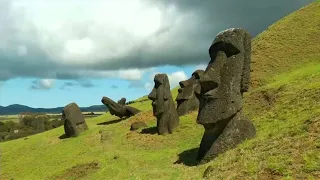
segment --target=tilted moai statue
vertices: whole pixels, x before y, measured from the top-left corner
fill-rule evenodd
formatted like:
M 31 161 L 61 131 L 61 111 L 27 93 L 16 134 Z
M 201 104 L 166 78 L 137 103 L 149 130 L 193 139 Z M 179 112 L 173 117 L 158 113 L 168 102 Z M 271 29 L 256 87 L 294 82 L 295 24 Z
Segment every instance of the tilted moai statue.
M 152 100 L 153 114 L 157 119 L 157 130 L 159 135 L 161 135 L 167 133 L 172 133 L 174 130 L 179 124 L 179 118 L 176 110 L 175 107 L 171 93 L 170 88 L 168 76 L 165 74 L 156 74 L 154 78 L 154 82 L 155 84 L 153 89 L 149 95 L 148 96 L 149 99 Z
M 200 77 L 202 77 L 204 72 L 203 70 L 196 70 L 188 80 L 183 81 L 179 82 L 180 87 L 178 90 L 178 96 L 176 97 L 177 105 L 177 112 L 179 116 L 185 115 L 186 114 L 191 111 L 195 110 L 199 108 L 199 100 L 197 96 L 196 98 L 196 93 L 199 94 L 201 89 L 199 81 Z
M 248 91 L 250 80 L 251 43 L 251 39 L 250 35 L 246 30 L 238 28 L 232 28 L 224 31 L 218 34 L 211 46 L 209 52 L 211 59 L 203 75 L 200 80 L 201 91 L 198 95 L 200 102 L 199 111 L 197 119 L 197 123 L 202 124 L 205 130 L 200 146 L 197 159 L 200 164 L 205 163 L 215 158 L 220 154 L 235 147 L 245 140 L 255 137 L 256 132 L 254 126 L 251 121 L 244 116 L 242 112 L 243 102 L 243 93 Z
M 76 103 L 71 103 L 69 104 L 63 108 L 62 113 L 62 120 L 64 120 L 64 125 L 65 135 L 68 137 L 73 137 L 77 136 L 82 132 L 89 129 L 87 125 L 84 117 L 79 107 Z
M 106 105 L 111 115 L 114 115 L 120 117 L 122 119 L 124 117 L 130 117 L 135 115 L 142 111 L 133 107 L 131 107 L 121 103 L 117 103 L 109 98 L 104 96 L 101 101 L 104 105 Z
M 119 104 L 124 105 L 126 104 L 126 98 L 122 97 L 124 98 L 121 98 L 118 102 Z

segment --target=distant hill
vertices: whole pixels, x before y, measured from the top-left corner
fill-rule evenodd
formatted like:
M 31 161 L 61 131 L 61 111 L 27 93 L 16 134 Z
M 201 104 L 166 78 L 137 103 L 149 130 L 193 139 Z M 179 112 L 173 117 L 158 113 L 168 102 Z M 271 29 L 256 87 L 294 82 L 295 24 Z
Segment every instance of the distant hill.
M 22 112 L 36 112 L 53 113 L 61 113 L 63 108 L 64 107 L 48 108 L 33 108 L 28 106 L 17 104 L 12 104 L 14 105 L 5 106 L 7 107 L 0 106 L 0 115 L 13 115 L 18 114 Z M 84 112 L 103 112 L 107 111 L 107 107 L 104 105 L 92 105 L 94 106 L 86 107 L 80 107 L 81 111 Z

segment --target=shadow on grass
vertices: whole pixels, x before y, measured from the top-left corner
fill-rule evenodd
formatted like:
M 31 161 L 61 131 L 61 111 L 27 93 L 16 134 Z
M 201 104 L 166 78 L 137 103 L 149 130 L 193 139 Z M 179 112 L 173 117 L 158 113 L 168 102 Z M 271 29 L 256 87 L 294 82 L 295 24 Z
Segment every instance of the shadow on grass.
M 148 127 L 150 128 L 141 129 L 143 130 L 139 133 L 142 134 L 157 134 L 158 132 L 157 131 L 157 127 Z
M 114 124 L 120 122 L 125 119 L 126 119 L 125 117 L 124 119 L 120 119 L 108 121 L 106 122 L 99 123 L 96 125 L 107 125 Z
M 196 159 L 197 157 L 198 149 L 200 148 L 194 148 L 192 149 L 191 149 L 184 151 L 178 155 L 179 157 L 179 159 L 175 162 L 173 163 L 176 164 L 183 164 L 187 166 L 196 166 L 198 163 Z
M 62 134 L 64 135 L 59 136 L 59 139 L 64 139 L 69 138 L 66 134 Z

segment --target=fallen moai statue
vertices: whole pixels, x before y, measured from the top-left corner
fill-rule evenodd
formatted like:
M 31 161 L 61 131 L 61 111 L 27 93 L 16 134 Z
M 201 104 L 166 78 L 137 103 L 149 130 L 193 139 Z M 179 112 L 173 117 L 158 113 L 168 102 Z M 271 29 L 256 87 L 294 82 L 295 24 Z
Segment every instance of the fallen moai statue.
M 118 103 L 117 103 L 109 98 L 104 96 L 101 101 L 104 105 L 106 105 L 111 115 L 114 115 L 122 119 L 124 117 L 130 117 L 135 115 L 142 111 L 139 110 L 139 109 L 134 108 L 130 106 L 125 105 Z
M 89 129 L 87 125 L 84 117 L 79 107 L 76 103 L 71 103 L 69 104 L 63 108 L 62 113 L 62 120 L 64 120 L 64 125 L 65 135 L 68 137 L 73 137 L 77 136 L 82 132 Z
M 157 119 L 157 130 L 159 135 L 161 135 L 167 133 L 172 133 L 175 128 L 179 125 L 179 117 L 175 108 L 175 107 L 171 93 L 170 88 L 169 82 L 168 78 L 166 74 L 156 74 L 154 78 L 154 82 L 155 84 L 153 89 L 151 92 L 148 96 L 149 99 L 152 100 L 153 114 Z
M 179 82 L 180 87 L 178 90 L 178 96 L 176 97 L 177 105 L 177 112 L 179 116 L 185 115 L 186 114 L 191 111 L 193 111 L 199 108 L 199 100 L 197 96 L 196 98 L 196 93 L 200 94 L 201 86 L 200 88 L 199 80 L 201 76 L 203 76 L 204 71 L 202 70 L 196 70 L 188 80 L 183 81 Z
M 197 119 L 197 123 L 202 124 L 205 129 L 198 152 L 198 158 L 199 164 L 205 163 L 212 160 L 222 153 L 230 149 L 234 148 L 239 144 L 245 140 L 255 137 L 256 133 L 253 123 L 243 115 L 242 111 L 243 103 L 243 93 L 248 91 L 250 80 L 251 43 L 251 39 L 250 35 L 246 30 L 238 28 L 232 28 L 224 31 L 218 34 L 211 46 L 209 52 L 211 59 L 203 75 L 200 79 L 201 92 L 197 95 L 200 101 L 199 111 Z

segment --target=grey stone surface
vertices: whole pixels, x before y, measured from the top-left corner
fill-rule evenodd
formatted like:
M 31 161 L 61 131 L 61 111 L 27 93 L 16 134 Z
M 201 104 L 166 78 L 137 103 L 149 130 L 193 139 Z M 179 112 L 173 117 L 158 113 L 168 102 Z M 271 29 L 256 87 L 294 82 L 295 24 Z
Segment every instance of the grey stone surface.
M 65 135 L 68 137 L 73 137 L 77 136 L 82 132 L 89 129 L 85 121 L 85 119 L 79 107 L 76 103 L 71 103 L 69 104 L 63 108 L 62 113 L 62 120 L 64 120 L 64 125 Z
M 196 98 L 196 93 L 200 94 L 201 87 L 199 81 L 200 79 L 203 75 L 204 71 L 202 70 L 196 70 L 189 79 L 179 82 L 180 87 L 178 90 L 178 96 L 176 97 L 177 105 L 177 112 L 179 116 L 185 115 L 186 114 L 191 111 L 193 111 L 199 108 L 199 100 L 197 96 Z
M 101 101 L 104 105 L 106 105 L 111 115 L 114 115 L 119 117 L 120 118 L 126 117 L 130 117 L 135 115 L 139 113 L 141 111 L 137 109 L 130 106 L 125 105 L 123 104 L 117 103 L 112 100 L 109 98 L 104 96 Z
M 197 96 L 200 102 L 197 123 L 204 125 L 205 131 L 200 146 L 197 159 L 200 164 L 205 163 L 212 160 L 220 154 L 232 148 L 247 139 L 253 138 L 256 134 L 255 129 L 251 121 L 246 118 L 242 113 L 243 101 L 243 92 L 248 91 L 250 80 L 251 43 L 251 36 L 246 30 L 238 28 L 232 28 L 219 33 L 213 42 L 209 50 L 211 60 L 199 82 L 201 88 L 200 92 Z
M 156 74 L 154 78 L 154 83 L 155 83 L 154 87 L 151 92 L 148 96 L 149 99 L 152 100 L 153 113 L 154 115 L 157 119 L 157 130 L 159 135 L 161 135 L 167 133 L 171 133 L 176 129 L 179 124 L 179 119 L 173 100 L 170 89 L 169 80 L 167 75 L 165 74 Z

